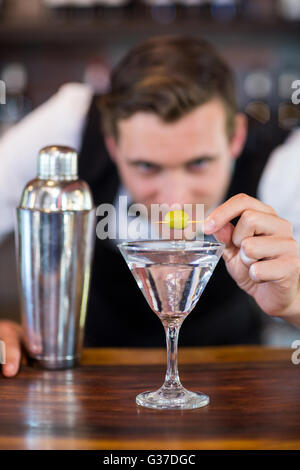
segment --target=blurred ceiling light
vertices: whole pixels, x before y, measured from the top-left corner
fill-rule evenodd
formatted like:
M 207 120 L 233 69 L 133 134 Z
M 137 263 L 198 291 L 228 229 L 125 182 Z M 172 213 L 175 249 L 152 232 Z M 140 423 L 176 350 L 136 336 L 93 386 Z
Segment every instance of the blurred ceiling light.
M 26 88 L 28 79 L 27 73 L 26 69 L 24 65 L 20 63 L 10 63 L 3 68 L 1 75 L 1 79 L 5 82 L 6 86 L 7 93 L 11 94 L 15 94 L 22 93 L 25 88 Z
M 277 8 L 282 17 L 290 21 L 296 21 L 300 19 L 300 1 L 298 0 L 277 0 Z
M 76 8 L 86 8 L 93 7 L 95 2 L 93 1 L 95 0 L 72 0 L 72 6 Z
M 84 74 L 83 78 L 84 82 L 91 86 L 95 93 L 103 93 L 107 91 L 109 86 L 110 80 L 110 72 L 108 67 L 100 61 L 95 60 L 89 63 L 86 68 Z
M 174 5 L 174 1 L 172 0 L 143 0 L 143 3 L 149 5 L 149 6 L 158 7 L 162 7 Z
M 127 5 L 130 1 L 131 0 L 95 0 L 94 3 L 95 5 L 110 8 L 119 7 Z
M 270 93 L 272 89 L 272 82 L 270 74 L 264 71 L 255 71 L 248 74 L 245 80 L 244 85 L 244 89 L 246 93 L 250 98 L 259 99 L 266 98 Z
M 73 0 L 43 0 L 43 1 L 46 5 L 47 6 L 51 8 L 56 8 L 69 6 L 73 5 Z
M 201 6 L 207 3 L 207 1 L 205 0 L 177 0 L 176 4 L 181 5 L 188 7 Z

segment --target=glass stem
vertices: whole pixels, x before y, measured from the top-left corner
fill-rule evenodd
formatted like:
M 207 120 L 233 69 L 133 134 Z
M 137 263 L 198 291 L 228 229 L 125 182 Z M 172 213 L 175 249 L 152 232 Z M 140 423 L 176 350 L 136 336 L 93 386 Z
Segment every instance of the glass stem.
M 175 324 L 169 324 L 165 323 L 164 326 L 166 335 L 167 349 L 167 369 L 164 383 L 163 388 L 175 388 L 182 387 L 179 377 L 178 372 L 177 362 L 178 342 L 179 331 L 182 324 L 173 325 Z

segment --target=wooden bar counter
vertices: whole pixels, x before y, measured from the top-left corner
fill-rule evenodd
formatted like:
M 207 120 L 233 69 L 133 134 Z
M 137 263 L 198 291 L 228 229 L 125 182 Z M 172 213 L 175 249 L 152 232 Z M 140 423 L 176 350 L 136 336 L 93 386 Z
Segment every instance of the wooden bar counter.
M 202 348 L 179 348 L 179 370 L 182 383 L 189 389 L 206 393 L 211 397 L 211 403 L 204 408 L 182 411 L 156 410 L 139 407 L 134 400 L 139 392 L 158 388 L 163 383 L 166 366 L 166 350 L 160 349 L 85 349 L 80 367 L 65 371 L 49 371 L 30 368 L 24 361 L 18 375 L 13 378 L 0 377 L 0 449 L 166 449 L 300 449 L 300 365 L 294 365 L 291 360 L 294 349 L 279 349 L 250 346 Z

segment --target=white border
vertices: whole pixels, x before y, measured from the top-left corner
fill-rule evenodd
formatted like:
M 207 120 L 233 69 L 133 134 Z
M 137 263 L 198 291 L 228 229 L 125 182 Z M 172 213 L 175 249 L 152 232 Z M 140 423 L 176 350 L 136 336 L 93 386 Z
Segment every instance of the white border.
M 6 362 L 6 351 L 5 342 L 1 340 L 0 341 L 0 364 L 5 364 Z

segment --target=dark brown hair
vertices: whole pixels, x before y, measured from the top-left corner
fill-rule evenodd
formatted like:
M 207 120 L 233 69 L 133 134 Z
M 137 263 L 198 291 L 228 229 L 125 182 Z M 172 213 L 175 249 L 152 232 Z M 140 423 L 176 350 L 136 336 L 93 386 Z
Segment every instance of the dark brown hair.
M 234 118 L 236 111 L 236 104 L 235 87 L 233 75 L 229 67 L 218 54 L 212 45 L 202 39 L 183 36 L 161 36 L 151 38 L 130 50 L 129 52 L 113 70 L 111 76 L 111 83 L 109 92 L 101 97 L 99 103 L 102 114 L 103 129 L 105 133 L 118 138 L 118 129 L 117 124 L 120 119 L 125 119 L 140 111 L 152 112 L 158 115 L 163 121 L 171 123 L 177 120 L 198 106 L 203 104 L 216 97 L 220 98 L 224 104 L 227 116 L 226 130 L 230 138 L 234 132 Z

